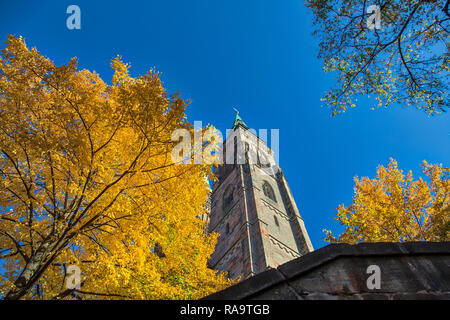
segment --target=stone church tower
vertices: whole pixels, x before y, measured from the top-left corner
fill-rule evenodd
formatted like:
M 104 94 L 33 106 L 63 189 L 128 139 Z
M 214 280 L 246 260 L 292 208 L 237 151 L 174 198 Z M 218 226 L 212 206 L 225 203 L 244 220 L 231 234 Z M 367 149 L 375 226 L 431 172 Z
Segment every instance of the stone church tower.
M 302 219 L 286 180 L 280 168 L 275 166 L 274 153 L 256 134 L 249 129 L 237 114 L 232 128 L 223 146 L 224 165 L 216 168 L 215 173 L 219 179 L 212 185 L 209 231 L 219 233 L 218 243 L 209 263 L 213 269 L 227 271 L 232 278 L 240 276 L 244 279 L 286 262 L 314 250 Z

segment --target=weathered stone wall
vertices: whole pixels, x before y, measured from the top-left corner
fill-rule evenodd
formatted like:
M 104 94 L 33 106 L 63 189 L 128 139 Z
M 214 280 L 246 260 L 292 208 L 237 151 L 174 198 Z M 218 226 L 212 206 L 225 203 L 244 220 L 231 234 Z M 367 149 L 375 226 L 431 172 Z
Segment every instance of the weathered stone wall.
M 229 276 L 234 278 L 243 274 L 249 274 L 249 268 L 247 258 L 248 254 L 245 251 L 244 243 L 247 237 L 244 202 L 242 195 L 241 178 L 239 174 L 238 167 L 230 166 L 224 166 L 220 176 L 222 179 L 214 185 L 213 189 L 211 214 L 210 215 L 209 232 L 215 232 L 219 234 L 218 243 L 210 259 L 209 264 L 216 270 L 229 272 Z M 225 206 L 223 197 L 225 190 L 228 186 L 232 186 L 232 194 L 233 200 L 229 205 Z
M 280 266 L 257 275 L 234 286 L 205 298 L 206 299 L 280 299 L 285 300 L 344 299 L 450 299 L 450 242 L 429 243 L 423 242 L 409 242 L 405 243 L 371 243 L 354 245 L 340 244 L 330 245 L 303 256 Z M 380 288 L 369 288 L 367 283 L 372 274 L 367 272 L 367 268 L 373 265 L 380 267 Z

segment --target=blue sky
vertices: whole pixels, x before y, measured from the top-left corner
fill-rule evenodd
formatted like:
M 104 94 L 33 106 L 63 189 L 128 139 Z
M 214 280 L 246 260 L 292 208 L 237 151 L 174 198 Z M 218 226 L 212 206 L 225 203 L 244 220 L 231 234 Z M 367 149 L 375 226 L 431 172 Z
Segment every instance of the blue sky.
M 323 73 L 321 63 L 316 57 L 318 41 L 311 36 L 312 18 L 302 0 L 220 0 L 72 1 L 28 1 L 0 1 L 0 42 L 5 42 L 7 33 L 24 36 L 29 47 L 33 46 L 60 65 L 68 62 L 71 57 L 79 57 L 79 67 L 97 71 L 106 82 L 111 82 L 110 60 L 119 54 L 132 65 L 131 74 L 135 76 L 144 74 L 152 67 L 161 72 L 164 84 L 170 92 L 181 91 L 183 97 L 192 100 L 188 113 L 189 121 L 197 120 L 213 124 L 223 132 L 233 124 L 235 106 L 249 127 L 257 129 L 280 129 L 280 164 L 287 178 L 315 248 L 324 247 L 322 228 L 343 231 L 333 219 L 338 205 L 351 203 L 354 175 L 374 177 L 377 165 L 388 163 L 391 156 L 397 159 L 402 170 L 412 170 L 416 177 L 420 174 L 421 160 L 450 166 L 450 114 L 430 118 L 421 111 L 395 104 L 391 108 L 371 111 L 367 101 L 361 101 L 355 109 L 331 119 L 329 109 L 321 107 L 320 99 L 333 83 L 333 75 Z M 67 30 L 66 25 L 66 7 L 76 3 L 81 9 L 81 30 Z

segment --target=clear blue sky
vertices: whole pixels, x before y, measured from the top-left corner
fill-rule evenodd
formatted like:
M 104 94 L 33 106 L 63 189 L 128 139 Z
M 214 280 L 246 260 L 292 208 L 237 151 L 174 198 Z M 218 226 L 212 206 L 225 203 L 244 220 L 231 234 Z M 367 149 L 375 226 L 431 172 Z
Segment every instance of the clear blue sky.
M 315 248 L 324 246 L 322 228 L 342 231 L 334 220 L 335 208 L 341 203 L 350 204 L 353 193 L 353 175 L 374 177 L 377 164 L 387 164 L 390 157 L 397 158 L 400 167 L 419 176 L 421 160 L 450 166 L 450 114 L 430 118 L 422 112 L 397 105 L 388 110 L 370 111 L 367 101 L 360 103 L 356 109 L 331 119 L 329 110 L 320 106 L 320 99 L 333 82 L 332 75 L 323 73 L 321 62 L 316 58 L 317 42 L 311 35 L 312 18 L 302 0 L 222 0 L 70 1 L 0 1 L 0 42 L 4 42 L 8 33 L 24 36 L 29 46 L 34 46 L 58 65 L 66 63 L 73 56 L 79 57 L 79 67 L 97 71 L 109 83 L 112 75 L 108 62 L 118 54 L 132 64 L 132 76 L 145 74 L 152 66 L 161 72 L 164 83 L 170 92 L 181 91 L 183 96 L 193 101 L 188 111 L 189 119 L 211 123 L 224 132 L 234 121 L 233 105 L 238 108 L 243 119 L 251 128 L 280 129 L 280 163 L 289 182 Z M 67 30 L 66 25 L 66 7 L 76 3 L 81 9 L 81 30 Z

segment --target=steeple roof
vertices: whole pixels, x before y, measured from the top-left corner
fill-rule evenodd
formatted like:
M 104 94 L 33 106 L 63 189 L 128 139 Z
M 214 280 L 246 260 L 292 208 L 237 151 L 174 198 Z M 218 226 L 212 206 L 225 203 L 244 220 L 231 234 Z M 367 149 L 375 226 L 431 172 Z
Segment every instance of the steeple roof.
M 245 123 L 239 115 L 239 110 L 238 112 L 235 108 L 236 113 L 236 117 L 233 124 L 232 129 L 236 129 L 240 124 L 243 128 L 248 129 L 247 125 Z

